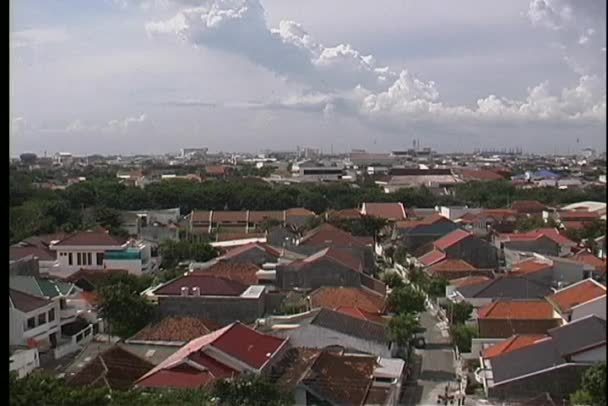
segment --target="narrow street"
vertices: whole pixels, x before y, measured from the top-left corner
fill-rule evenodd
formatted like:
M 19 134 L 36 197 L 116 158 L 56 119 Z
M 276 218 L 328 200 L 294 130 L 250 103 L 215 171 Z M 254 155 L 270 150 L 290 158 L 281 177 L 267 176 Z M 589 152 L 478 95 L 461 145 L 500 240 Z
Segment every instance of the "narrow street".
M 456 379 L 453 353 L 445 327 L 428 310 L 421 314 L 420 323 L 425 330 L 426 349 L 416 349 L 412 365 L 412 375 L 405 388 L 402 397 L 402 405 L 438 405 L 438 396 L 444 393 L 446 385 L 450 384 L 451 388 L 456 389 Z

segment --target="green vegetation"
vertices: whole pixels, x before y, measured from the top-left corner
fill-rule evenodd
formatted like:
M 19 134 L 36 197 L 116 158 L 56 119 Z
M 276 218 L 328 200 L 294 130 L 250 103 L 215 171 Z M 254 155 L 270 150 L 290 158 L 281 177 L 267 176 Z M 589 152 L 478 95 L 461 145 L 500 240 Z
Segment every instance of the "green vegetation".
M 575 392 L 571 395 L 570 400 L 573 405 L 606 405 L 607 401 L 606 394 L 606 379 L 607 377 L 606 362 L 600 362 L 587 369 L 583 375 L 580 389 Z
M 21 379 L 17 379 L 14 373 L 9 374 L 9 406 L 28 406 L 32 405 L 53 406 L 127 406 L 136 405 L 157 406 L 178 405 L 189 406 L 250 405 L 254 406 L 269 405 L 276 406 L 293 404 L 294 400 L 291 395 L 280 392 L 278 388 L 261 377 L 257 376 L 244 375 L 234 380 L 221 380 L 208 390 L 181 389 L 139 390 L 133 389 L 128 391 L 110 390 L 102 388 L 83 386 L 73 386 L 66 384 L 64 380 L 43 372 L 35 372 Z
M 464 325 L 466 324 L 455 324 L 450 327 L 450 331 L 453 342 L 454 345 L 458 348 L 461 353 L 467 353 L 471 351 L 472 339 L 478 337 L 477 331 L 475 327 Z
M 446 304 L 442 304 L 441 306 L 446 312 L 450 324 L 454 325 L 463 324 L 470 319 L 473 310 L 473 306 L 467 302 L 461 302 L 455 303 L 450 301 Z
M 381 275 L 381 279 L 389 288 L 394 289 L 401 288 L 405 286 L 405 283 L 402 277 L 396 272 L 392 271 L 387 271 L 389 272 L 385 272 Z
M 194 242 L 186 240 L 176 241 L 168 240 L 160 244 L 160 254 L 162 257 L 162 267 L 168 269 L 176 267 L 181 262 L 187 260 L 192 260 L 198 262 L 206 262 L 218 256 L 218 251 L 206 242 Z
M 516 232 L 527 232 L 536 229 L 544 227 L 552 227 L 544 223 L 543 217 L 535 216 L 530 217 L 521 217 L 516 221 L 515 228 Z
M 388 334 L 391 341 L 402 347 L 408 347 L 415 334 L 421 330 L 421 326 L 414 312 L 405 314 L 400 314 L 390 319 L 388 326 Z
M 406 285 L 402 287 L 394 289 L 390 294 L 387 303 L 390 310 L 397 314 L 418 313 L 425 310 L 425 298 L 424 294 L 415 289 L 410 285 Z
M 567 237 L 574 241 L 578 242 L 585 241 L 591 245 L 591 240 L 606 234 L 606 220 L 593 220 L 595 221 L 585 224 L 583 228 L 579 230 L 577 229 L 568 229 L 565 233 Z

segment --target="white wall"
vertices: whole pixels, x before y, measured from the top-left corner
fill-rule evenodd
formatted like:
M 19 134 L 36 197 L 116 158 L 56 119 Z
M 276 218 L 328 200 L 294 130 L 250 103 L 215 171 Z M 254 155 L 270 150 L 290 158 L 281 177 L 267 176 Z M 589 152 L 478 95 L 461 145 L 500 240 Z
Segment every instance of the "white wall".
M 9 308 L 9 341 L 10 345 L 26 345 L 28 338 L 44 339 L 53 333 L 58 333 L 57 337 L 59 340 L 59 335 L 60 312 L 59 301 L 55 301 L 50 304 L 41 308 L 32 311 L 28 313 L 24 313 L 16 309 Z M 26 330 L 27 324 L 27 320 L 33 317 L 36 319 L 36 327 Z M 38 315 L 46 312 L 46 323 L 38 325 Z M 53 321 L 49 322 L 48 317 L 48 313 L 51 309 L 55 309 L 55 317 Z
M 595 315 L 601 319 L 606 320 L 606 295 L 603 296 L 595 299 L 595 300 L 573 307 L 571 321 L 572 321 L 591 315 Z
M 31 371 L 40 366 L 39 357 L 39 353 L 37 347 L 32 349 L 20 349 L 13 353 L 10 358 L 11 362 L 9 367 L 9 371 L 16 371 L 19 378 L 22 378 L 31 372 Z
M 105 254 L 105 248 L 95 247 L 69 248 L 61 248 L 57 247 L 57 258 L 56 262 L 58 265 L 59 271 L 74 272 L 82 268 L 91 269 L 103 269 L 103 265 L 97 265 L 97 253 Z M 84 265 L 82 262 L 78 266 L 77 255 L 79 253 L 87 255 L 91 252 L 91 264 Z M 69 254 L 72 253 L 72 265 L 69 264 Z M 120 249 L 120 247 L 115 247 L 116 249 Z

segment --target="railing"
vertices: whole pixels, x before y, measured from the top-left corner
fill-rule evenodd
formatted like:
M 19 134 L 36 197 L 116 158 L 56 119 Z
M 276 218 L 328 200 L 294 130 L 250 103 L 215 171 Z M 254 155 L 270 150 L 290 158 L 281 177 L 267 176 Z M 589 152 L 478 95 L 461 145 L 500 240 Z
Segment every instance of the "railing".
M 77 309 L 73 307 L 68 307 L 64 309 L 61 309 L 60 312 L 60 318 L 62 319 L 66 319 L 74 317 L 78 316 L 77 315 Z

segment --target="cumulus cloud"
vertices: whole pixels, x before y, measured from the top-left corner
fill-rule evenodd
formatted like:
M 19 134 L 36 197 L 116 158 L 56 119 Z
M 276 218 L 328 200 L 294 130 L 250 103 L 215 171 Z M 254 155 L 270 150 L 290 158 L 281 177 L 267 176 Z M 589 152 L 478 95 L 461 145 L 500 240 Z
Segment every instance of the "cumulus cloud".
M 128 117 L 124 119 L 120 120 L 112 120 L 108 122 L 107 127 L 110 129 L 114 129 L 124 131 L 135 125 L 142 124 L 146 119 L 146 114 L 142 114 L 138 117 Z
M 276 28 L 267 28 L 263 7 L 258 0 L 205 0 L 195 7 L 185 0 L 176 0 L 172 3 L 179 8 L 171 18 L 147 23 L 146 30 L 150 35 L 174 34 L 196 46 L 211 48 L 240 56 L 289 80 L 305 86 L 305 93 L 285 99 L 248 107 L 321 112 L 325 117 L 338 113 L 356 116 L 370 122 L 391 121 L 397 125 L 422 120 L 436 121 L 451 120 L 487 121 L 496 120 L 569 120 L 605 120 L 605 93 L 602 85 L 605 77 L 590 71 L 587 64 L 579 70 L 581 77 L 575 86 L 561 90 L 554 89 L 546 82 L 530 87 L 524 100 L 512 100 L 493 95 L 480 99 L 473 106 L 452 106 L 443 104 L 437 83 L 420 79 L 404 68 L 398 73 L 378 64 L 373 56 L 366 54 L 346 43 L 330 46 L 320 43 L 301 25 L 293 21 L 281 21 Z M 532 0 L 527 15 L 532 23 L 570 36 L 585 45 L 597 40 L 600 30 L 596 17 L 587 4 L 582 12 L 575 3 L 570 4 L 564 0 Z M 574 27 L 583 21 L 584 29 Z M 559 45 L 567 51 L 569 45 Z M 573 55 L 573 61 L 581 59 Z
M 10 32 L 10 47 L 14 49 L 45 45 L 51 43 L 63 42 L 70 38 L 66 30 L 62 28 L 51 28 L 49 29 L 29 29 Z
M 142 114 L 137 117 L 127 117 L 123 119 L 115 119 L 111 120 L 106 123 L 101 125 L 85 123 L 80 119 L 76 119 L 67 124 L 63 131 L 71 133 L 96 132 L 124 132 L 142 123 L 146 120 L 146 114 Z

